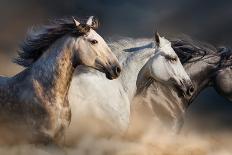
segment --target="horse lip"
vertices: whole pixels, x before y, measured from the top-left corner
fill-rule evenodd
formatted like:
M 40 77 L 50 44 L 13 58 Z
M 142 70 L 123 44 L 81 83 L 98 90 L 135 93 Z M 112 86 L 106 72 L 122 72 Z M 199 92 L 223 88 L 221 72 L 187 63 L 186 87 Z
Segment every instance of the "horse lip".
M 179 87 L 179 89 L 181 92 L 182 97 L 184 97 L 189 96 L 187 94 L 187 90 L 184 86 L 180 86 L 182 87 Z
M 172 78 L 170 78 L 169 81 L 174 87 L 177 92 L 178 96 L 181 97 L 186 97 L 187 95 L 187 91 L 186 87 L 185 87 L 183 82 L 181 81 L 178 82 L 176 79 Z
M 111 69 L 106 68 L 102 66 L 103 67 L 101 67 L 98 69 L 96 70 L 100 70 L 99 71 L 104 73 L 107 79 L 112 80 L 117 78 L 119 76 L 117 76 L 113 74 L 112 73 L 110 70 Z
M 120 76 L 121 68 L 119 65 L 115 64 L 116 65 L 110 65 L 107 67 L 105 67 L 106 75 L 106 77 L 110 80 L 112 80 L 118 78 Z
M 111 80 L 115 79 L 119 77 L 119 74 L 114 73 L 113 69 L 113 65 L 107 64 L 109 65 L 103 65 L 103 63 L 97 59 L 96 62 L 95 60 L 97 67 L 98 65 L 98 70 L 104 73 L 105 73 L 107 79 Z M 118 65 L 114 65 L 114 67 L 116 66 Z M 121 67 L 120 68 L 121 70 Z
M 104 72 L 107 79 L 112 80 L 117 78 L 118 76 L 114 74 L 110 68 L 111 67 L 103 67 L 103 72 Z
M 194 87 L 191 81 L 192 80 L 180 80 L 178 84 L 178 82 L 176 82 L 178 88 L 179 86 L 179 88 L 182 92 L 183 97 L 185 97 L 190 98 L 192 95 L 194 91 Z
M 106 73 L 106 78 L 110 80 L 112 80 L 116 78 L 116 77 L 111 76 L 113 75 L 107 74 Z
M 178 92 L 178 96 L 182 97 L 187 97 L 188 95 L 187 96 L 187 91 L 186 87 L 182 84 L 181 85 L 177 82 L 175 82 L 174 85 L 175 88 Z M 180 96 L 180 95 L 181 95 L 182 96 Z
M 114 74 L 112 70 L 110 69 L 105 69 L 106 72 L 105 73 L 107 79 L 112 80 L 117 78 L 119 76 L 115 74 Z

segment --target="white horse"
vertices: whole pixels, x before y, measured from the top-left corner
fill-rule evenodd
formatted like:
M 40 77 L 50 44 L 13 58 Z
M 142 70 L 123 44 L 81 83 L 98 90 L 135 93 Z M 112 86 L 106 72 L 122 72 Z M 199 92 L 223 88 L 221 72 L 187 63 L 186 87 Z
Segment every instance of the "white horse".
M 97 71 L 84 67 L 77 69 L 75 76 L 72 81 L 69 93 L 69 98 L 72 110 L 72 118 L 70 126 L 67 131 L 75 134 L 77 123 L 85 117 L 96 118 L 102 120 L 114 131 L 119 132 L 123 132 L 128 128 L 130 117 L 130 108 L 137 89 L 136 84 L 138 74 L 141 72 L 146 75 L 147 79 L 146 81 L 139 81 L 148 84 L 151 79 L 156 79 L 157 82 L 163 83 L 166 85 L 174 84 L 181 89 L 184 95 L 187 95 L 189 90 L 192 86 L 190 79 L 180 62 L 169 41 L 156 33 L 155 37 L 155 41 L 147 39 L 140 39 L 136 40 L 128 39 L 123 39 L 110 45 L 113 51 L 118 58 L 123 67 L 122 68 L 121 76 L 117 79 L 111 81 L 106 79 L 104 75 Z

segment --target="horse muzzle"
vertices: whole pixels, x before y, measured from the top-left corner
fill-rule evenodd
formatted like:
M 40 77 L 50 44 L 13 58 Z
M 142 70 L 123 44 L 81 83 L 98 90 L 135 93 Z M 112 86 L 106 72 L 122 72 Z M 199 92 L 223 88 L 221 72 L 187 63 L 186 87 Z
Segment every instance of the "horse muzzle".
M 98 59 L 95 61 L 97 70 L 101 71 L 101 72 L 105 73 L 107 79 L 112 80 L 118 78 L 121 72 L 121 65 L 120 67 L 119 63 L 116 62 L 112 63 L 103 63 L 99 60 Z
M 194 87 L 191 81 L 189 80 L 181 80 L 178 82 L 176 82 L 175 86 L 177 89 L 179 93 L 180 94 L 185 97 L 191 97 L 193 95 L 194 91 Z
M 115 79 L 119 77 L 121 72 L 121 68 L 120 65 L 116 64 L 117 65 L 114 65 L 110 67 L 109 66 L 106 70 L 106 77 L 110 80 L 111 80 Z

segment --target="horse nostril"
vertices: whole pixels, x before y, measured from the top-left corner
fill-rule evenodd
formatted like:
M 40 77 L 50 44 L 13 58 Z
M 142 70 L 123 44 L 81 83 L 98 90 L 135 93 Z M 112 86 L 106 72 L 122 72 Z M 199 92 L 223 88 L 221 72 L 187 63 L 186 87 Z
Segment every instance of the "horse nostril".
M 119 66 L 115 66 L 114 69 L 115 74 L 118 76 L 121 72 L 121 68 Z
M 194 92 L 194 87 L 192 85 L 190 88 L 190 92 Z
M 191 95 L 194 91 L 194 87 L 192 86 L 190 86 L 188 90 L 188 94 Z

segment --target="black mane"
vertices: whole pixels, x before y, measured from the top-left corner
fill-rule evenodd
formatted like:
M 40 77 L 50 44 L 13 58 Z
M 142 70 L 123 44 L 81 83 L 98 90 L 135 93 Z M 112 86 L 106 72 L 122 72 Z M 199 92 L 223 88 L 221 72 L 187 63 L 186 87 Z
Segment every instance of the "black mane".
M 220 53 L 221 58 L 219 67 L 221 68 L 225 67 L 232 66 L 232 49 L 229 47 L 221 46 L 223 47 L 219 47 L 218 50 L 219 54 Z
M 90 31 L 90 26 L 89 26 L 85 24 L 81 24 L 77 27 L 74 23 L 72 18 L 66 18 L 64 19 L 58 19 L 51 21 L 49 25 L 44 25 L 39 27 L 33 28 L 29 31 L 24 41 L 20 46 L 20 47 L 18 51 L 18 57 L 13 61 L 16 63 L 22 66 L 27 67 L 31 66 L 50 46 L 52 44 L 58 39 L 63 36 L 69 33 L 76 36 L 76 37 L 81 36 L 85 34 Z
M 179 38 L 175 38 L 170 40 L 173 48 L 180 59 L 182 63 L 187 63 L 190 59 L 194 58 L 199 57 L 199 59 L 203 58 L 207 55 L 213 55 L 217 53 L 217 49 L 213 46 L 212 45 L 201 42 L 196 41 L 191 39 L 192 38 L 186 37 L 181 37 Z
M 213 46 L 209 44 L 193 40 L 189 37 L 185 36 L 186 37 L 171 39 L 171 43 L 173 48 L 177 54 L 183 64 L 185 63 L 189 63 L 195 61 L 201 60 L 205 58 L 213 57 L 214 56 L 219 56 L 220 58 L 219 64 L 219 68 L 222 68 L 227 67 L 232 65 L 232 49 L 228 47 L 222 47 L 216 48 Z M 189 59 L 195 58 L 197 57 L 197 59 L 192 61 Z

